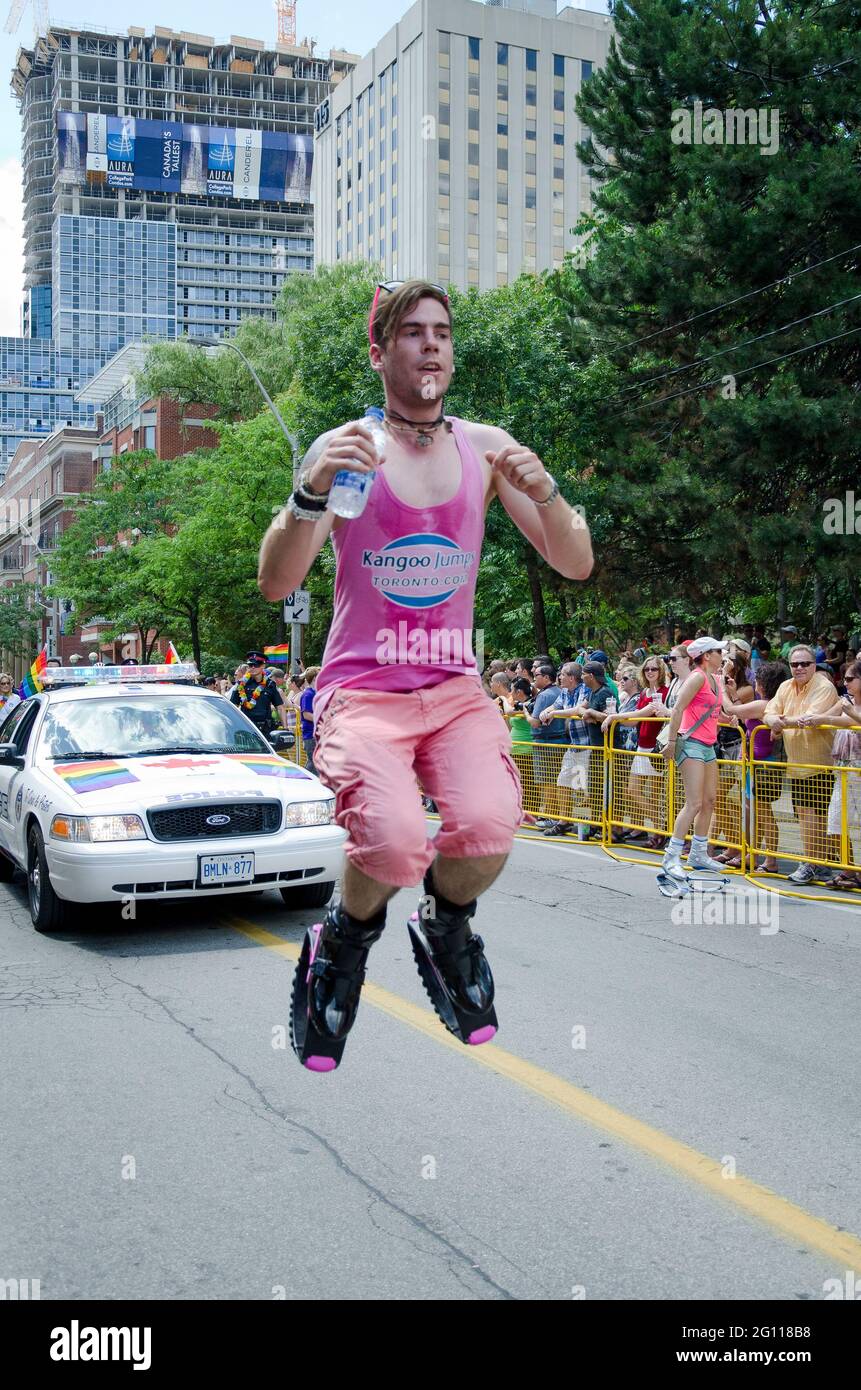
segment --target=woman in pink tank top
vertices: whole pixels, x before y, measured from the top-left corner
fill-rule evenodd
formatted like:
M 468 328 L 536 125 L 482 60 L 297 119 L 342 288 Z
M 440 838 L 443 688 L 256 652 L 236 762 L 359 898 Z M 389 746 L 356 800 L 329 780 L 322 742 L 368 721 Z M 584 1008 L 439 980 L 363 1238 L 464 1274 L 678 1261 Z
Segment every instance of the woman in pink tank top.
M 671 880 L 684 881 L 687 875 L 681 864 L 681 856 L 686 836 L 693 825 L 688 865 L 690 869 L 722 872 L 724 865 L 708 856 L 708 833 L 714 809 L 718 784 L 718 768 L 715 746 L 723 693 L 719 675 L 726 643 L 707 637 L 690 642 L 687 650 L 691 665 L 691 673 L 683 684 L 673 708 L 664 756 L 673 761 L 684 783 L 685 801 L 677 817 L 663 857 L 663 871 Z

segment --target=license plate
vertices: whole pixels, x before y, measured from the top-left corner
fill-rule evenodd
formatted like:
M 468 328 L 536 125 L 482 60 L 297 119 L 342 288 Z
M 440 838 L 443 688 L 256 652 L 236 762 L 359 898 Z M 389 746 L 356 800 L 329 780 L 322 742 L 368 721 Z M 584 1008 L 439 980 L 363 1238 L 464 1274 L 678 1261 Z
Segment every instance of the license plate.
M 255 857 L 253 853 L 233 853 L 235 854 L 199 856 L 198 885 L 202 887 L 213 887 L 225 885 L 250 882 L 254 879 L 255 865 Z

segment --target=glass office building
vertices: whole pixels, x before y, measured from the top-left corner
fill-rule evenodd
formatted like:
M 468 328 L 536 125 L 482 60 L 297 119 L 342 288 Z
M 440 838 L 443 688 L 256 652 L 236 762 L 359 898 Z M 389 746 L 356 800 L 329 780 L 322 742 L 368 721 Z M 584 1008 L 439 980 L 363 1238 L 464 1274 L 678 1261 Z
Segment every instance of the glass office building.
M 274 45 L 235 36 L 225 41 L 159 27 L 111 33 L 88 25 L 51 24 L 30 48 L 20 48 L 11 79 L 22 117 L 25 255 L 24 341 L 51 340 L 55 354 L 51 388 L 20 387 L 5 404 L 0 379 L 0 419 L 10 427 L 0 444 L 0 473 L 7 466 L 13 441 L 39 432 L 28 421 L 46 418 L 43 400 L 20 401 L 31 389 L 57 392 L 68 378 L 81 386 L 127 342 L 184 335 L 209 337 L 232 333 L 245 314 L 274 319 L 276 298 L 288 273 L 313 270 L 313 213 L 310 190 L 314 111 L 354 66 L 358 56 L 339 52 L 315 56 L 312 45 Z M 70 422 L 86 424 L 93 408 L 73 404 Z

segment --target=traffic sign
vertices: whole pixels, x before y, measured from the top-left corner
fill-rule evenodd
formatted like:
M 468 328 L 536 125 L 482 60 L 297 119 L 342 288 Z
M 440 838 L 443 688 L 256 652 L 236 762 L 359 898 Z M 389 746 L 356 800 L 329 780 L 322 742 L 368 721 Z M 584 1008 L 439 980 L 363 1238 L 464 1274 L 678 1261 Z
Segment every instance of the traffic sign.
M 299 589 L 288 594 L 284 601 L 284 619 L 286 623 L 308 624 L 310 619 L 310 591 Z

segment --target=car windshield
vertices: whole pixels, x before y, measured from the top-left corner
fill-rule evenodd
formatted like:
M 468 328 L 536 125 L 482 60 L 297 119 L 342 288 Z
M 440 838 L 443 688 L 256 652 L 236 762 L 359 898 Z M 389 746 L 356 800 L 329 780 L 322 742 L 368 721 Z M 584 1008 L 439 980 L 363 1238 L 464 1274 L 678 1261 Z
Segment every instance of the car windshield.
M 228 701 L 214 696 L 126 695 L 111 699 L 64 700 L 49 707 L 42 727 L 36 756 L 38 760 L 83 757 L 129 758 L 144 754 L 238 752 L 271 753 L 271 748 Z

